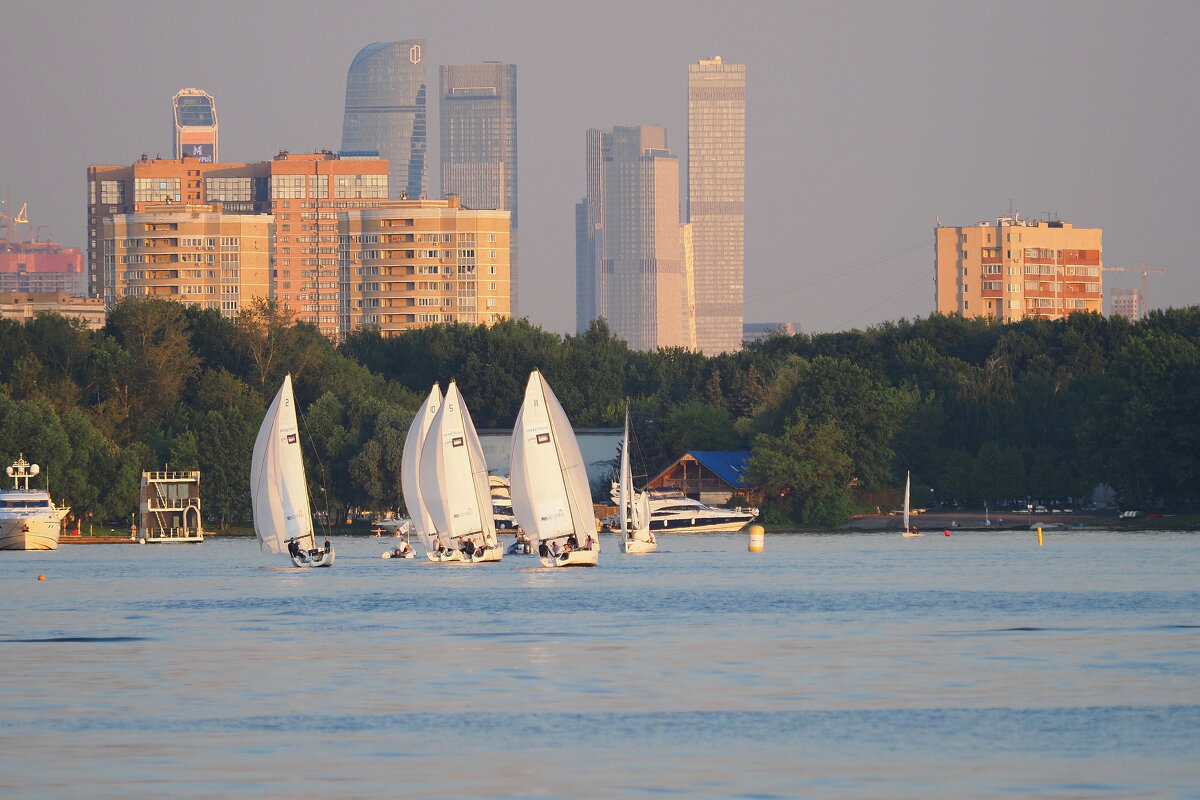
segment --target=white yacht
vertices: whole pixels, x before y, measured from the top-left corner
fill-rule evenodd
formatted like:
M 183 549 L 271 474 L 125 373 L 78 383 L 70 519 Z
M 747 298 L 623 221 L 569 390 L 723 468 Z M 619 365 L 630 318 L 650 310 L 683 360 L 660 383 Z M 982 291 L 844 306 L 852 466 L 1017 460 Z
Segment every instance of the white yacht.
M 655 532 L 696 533 L 731 532 L 739 530 L 757 517 L 760 510 L 754 507 L 729 509 L 709 506 L 687 496 L 677 489 L 669 488 L 652 488 L 645 491 L 648 496 L 650 513 L 649 529 Z M 620 519 L 615 514 L 604 521 L 613 530 L 619 530 Z M 615 498 L 618 487 L 614 484 L 613 493 Z
M 39 474 L 40 466 L 26 462 L 22 454 L 5 472 L 14 480 L 14 489 L 0 491 L 0 550 L 55 550 L 58 546 L 62 520 L 69 511 L 68 507 L 55 507 L 47 491 L 29 489 L 29 479 Z

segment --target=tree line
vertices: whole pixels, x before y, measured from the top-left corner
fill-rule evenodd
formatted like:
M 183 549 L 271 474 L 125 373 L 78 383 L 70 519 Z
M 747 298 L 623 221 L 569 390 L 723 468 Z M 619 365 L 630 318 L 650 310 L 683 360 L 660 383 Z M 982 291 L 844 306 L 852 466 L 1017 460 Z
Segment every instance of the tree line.
M 1033 497 L 1044 502 L 1084 497 L 1097 482 L 1113 485 L 1123 503 L 1148 508 L 1193 508 L 1200 500 L 1200 307 L 1155 312 L 1139 323 L 1092 314 L 1010 323 L 936 315 L 841 333 L 768 337 L 734 353 L 708 357 L 680 349 L 634 352 L 599 320 L 584 333 L 563 336 L 515 319 L 492 326 L 441 325 L 386 337 L 374 328 L 359 329 L 338 346 L 270 302 L 259 302 L 233 319 L 168 301 L 130 299 L 117 304 L 103 330 L 91 331 L 75 320 L 44 313 L 25 323 L 0 319 L 0 457 L 14 459 L 19 451 L 42 464 L 55 498 L 65 499 L 80 517 L 112 522 L 127 521 L 135 509 L 142 469 L 200 469 L 206 525 L 245 524 L 249 518 L 249 461 L 261 416 L 287 372 L 294 376 L 310 481 L 336 517 L 349 506 L 402 508 L 401 449 L 414 411 L 433 383 L 457 379 L 477 427 L 511 427 L 531 369 L 542 369 L 576 427 L 620 427 L 628 401 L 643 468 L 652 476 L 688 450 L 750 450 L 750 478 L 767 492 L 766 519 L 821 527 L 843 521 L 865 497 L 896 490 L 911 469 L 923 505 L 933 500 L 983 504 Z

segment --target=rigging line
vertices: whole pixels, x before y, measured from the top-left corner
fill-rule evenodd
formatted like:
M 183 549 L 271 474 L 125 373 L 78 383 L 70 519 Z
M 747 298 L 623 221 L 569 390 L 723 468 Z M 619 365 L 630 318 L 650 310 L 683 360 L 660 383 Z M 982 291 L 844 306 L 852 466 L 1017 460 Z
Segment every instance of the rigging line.
M 850 324 L 857 320 L 867 313 L 871 311 L 901 294 L 908 291 L 923 281 L 927 280 L 928 276 L 923 276 L 907 284 L 876 303 L 862 310 L 856 315 L 842 324 L 842 329 L 848 328 Z
M 329 491 L 325 481 L 325 471 L 315 439 L 310 433 L 308 437 L 313 455 L 317 463 L 318 473 L 321 479 L 321 488 L 323 492 L 325 503 L 324 513 L 325 519 L 325 533 L 327 538 L 332 528 L 332 518 L 329 512 Z M 308 430 L 306 418 L 299 402 L 295 401 L 296 410 L 299 422 Z M 313 506 L 311 491 L 305 480 L 308 497 L 309 509 Z
M 905 254 L 926 245 L 925 239 L 850 261 L 826 267 L 812 273 L 809 277 L 823 278 L 829 275 L 840 275 L 880 263 L 894 257 Z M 779 283 L 760 288 L 758 293 L 769 293 L 788 286 L 791 281 L 784 281 Z
M 816 273 L 817 277 L 807 283 L 794 285 L 787 289 L 787 284 L 777 284 L 775 288 L 769 287 L 761 289 L 746 297 L 744 302 L 748 304 L 774 298 L 780 295 L 814 287 L 833 280 L 846 277 L 915 251 L 928 245 L 927 239 L 896 250 L 889 251 L 864 261 L 850 262 L 852 266 L 848 268 L 844 265 L 831 267 Z

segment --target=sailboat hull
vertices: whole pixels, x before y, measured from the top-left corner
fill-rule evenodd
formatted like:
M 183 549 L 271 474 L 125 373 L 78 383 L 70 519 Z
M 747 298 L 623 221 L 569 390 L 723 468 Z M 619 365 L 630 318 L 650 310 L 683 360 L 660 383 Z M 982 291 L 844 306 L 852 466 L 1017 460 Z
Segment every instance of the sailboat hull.
M 652 553 L 657 551 L 657 542 L 634 539 L 626 539 L 620 543 L 621 551 L 627 554 L 645 554 Z
M 336 555 L 332 549 L 327 551 L 319 551 L 315 557 L 304 555 L 299 556 L 291 555 L 290 557 L 294 566 L 301 568 L 331 567 L 334 563 Z
M 544 567 L 591 567 L 598 566 L 599 552 L 594 550 L 575 550 L 560 554 L 556 557 L 551 555 L 538 557 Z
M 481 553 L 478 549 L 475 554 L 469 555 L 468 560 L 472 563 L 491 563 L 501 561 L 503 556 L 503 549 L 498 543 L 494 546 L 482 549 Z

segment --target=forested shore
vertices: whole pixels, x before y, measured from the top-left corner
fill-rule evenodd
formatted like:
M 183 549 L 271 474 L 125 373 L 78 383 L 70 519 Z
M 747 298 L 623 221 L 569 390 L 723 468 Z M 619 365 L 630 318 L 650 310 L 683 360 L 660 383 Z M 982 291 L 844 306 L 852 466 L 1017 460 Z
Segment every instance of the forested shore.
M 1061 321 L 1028 320 L 1012 324 L 937 315 L 842 333 L 769 337 L 734 353 L 711 357 L 680 350 L 633 352 L 600 322 L 581 335 L 558 335 L 519 319 L 487 327 L 443 325 L 388 338 L 363 328 L 338 346 L 267 302 L 245 311 L 235 320 L 168 301 L 124 300 L 99 332 L 52 314 L 23 323 L 0 319 L 0 433 L 9 457 L 21 452 L 42 465 L 55 500 L 67 501 L 82 518 L 123 522 L 134 512 L 142 469 L 201 469 L 206 526 L 246 523 L 250 456 L 262 413 L 287 372 L 294 377 L 311 485 L 322 488 L 332 509 L 402 507 L 399 458 L 411 416 L 432 383 L 456 379 L 478 427 L 510 428 L 530 369 L 542 369 L 576 427 L 620 427 L 628 398 L 643 468 L 652 475 L 687 450 L 751 450 L 750 476 L 767 494 L 765 520 L 822 527 L 848 519 L 856 502 L 894 492 L 911 469 L 917 502 L 1079 501 L 1099 482 L 1114 486 L 1122 503 L 1148 510 L 1189 511 L 1200 505 L 1200 307 L 1154 312 L 1142 322 L 1080 313 Z

